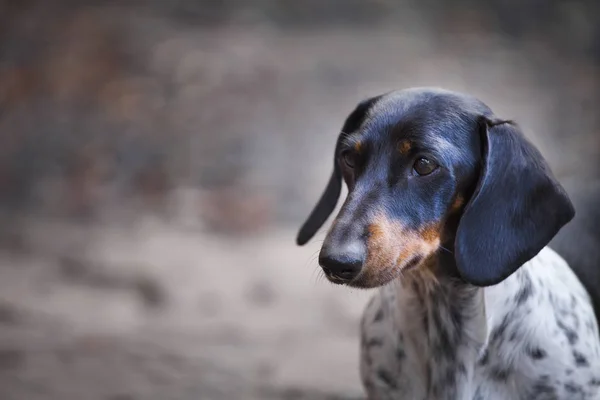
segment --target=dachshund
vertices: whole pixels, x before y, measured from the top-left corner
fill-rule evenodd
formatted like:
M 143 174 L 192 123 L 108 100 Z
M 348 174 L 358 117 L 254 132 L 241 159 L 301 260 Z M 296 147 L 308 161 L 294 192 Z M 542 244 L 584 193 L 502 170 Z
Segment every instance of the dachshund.
M 517 123 L 497 117 L 485 103 L 470 95 L 437 88 L 423 87 L 392 91 L 361 101 L 346 119 L 335 146 L 333 171 L 325 191 L 297 235 L 298 246 L 307 243 L 335 210 L 344 181 L 349 191 L 325 238 L 319 253 L 319 263 L 329 282 L 356 288 L 377 288 L 361 317 L 360 376 L 369 399 L 484 400 L 600 399 L 600 338 L 598 325 L 588 291 L 564 259 L 548 245 L 560 230 L 575 217 L 574 205 L 538 149 L 528 140 Z

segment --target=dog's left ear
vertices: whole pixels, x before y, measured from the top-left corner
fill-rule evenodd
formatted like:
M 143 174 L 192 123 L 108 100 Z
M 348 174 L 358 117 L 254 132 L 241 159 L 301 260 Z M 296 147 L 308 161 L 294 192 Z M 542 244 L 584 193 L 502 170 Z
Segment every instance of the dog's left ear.
M 336 161 L 334 161 L 334 169 L 324 192 L 307 219 L 302 226 L 297 236 L 296 241 L 297 245 L 304 245 L 313 237 L 316 232 L 325 222 L 335 208 L 341 193 L 342 183 L 342 174 Z
M 455 241 L 455 257 L 459 273 L 466 281 L 478 286 L 494 285 L 502 281 L 535 256 L 545 247 L 564 225 L 574 217 L 575 210 L 563 187 L 559 184 L 542 155 L 526 138 L 518 127 L 512 122 L 482 118 L 479 125 L 482 148 L 482 166 L 477 186 L 460 220 Z
M 302 226 L 297 236 L 296 241 L 297 245 L 304 245 L 310 240 L 321 227 L 334 210 L 340 197 L 342 186 L 342 173 L 337 158 L 340 146 L 345 135 L 355 132 L 360 126 L 363 121 L 368 110 L 382 95 L 365 99 L 357 104 L 354 110 L 349 114 L 345 121 L 340 134 L 337 140 L 334 153 L 334 168 L 324 192 L 307 219 Z

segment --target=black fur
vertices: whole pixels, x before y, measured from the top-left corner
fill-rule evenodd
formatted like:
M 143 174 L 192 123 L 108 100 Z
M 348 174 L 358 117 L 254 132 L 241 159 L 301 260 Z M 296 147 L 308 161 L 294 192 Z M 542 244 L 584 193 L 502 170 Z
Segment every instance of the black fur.
M 565 191 L 554 177 L 542 155 L 524 136 L 515 124 L 502 121 L 494 121 L 484 118 L 482 122 L 483 164 L 476 191 L 464 211 L 458 228 L 455 251 L 458 269 L 465 280 L 480 286 L 493 285 L 505 279 L 544 248 L 564 225 L 574 217 L 574 209 Z M 499 244 L 503 249 L 498 251 Z

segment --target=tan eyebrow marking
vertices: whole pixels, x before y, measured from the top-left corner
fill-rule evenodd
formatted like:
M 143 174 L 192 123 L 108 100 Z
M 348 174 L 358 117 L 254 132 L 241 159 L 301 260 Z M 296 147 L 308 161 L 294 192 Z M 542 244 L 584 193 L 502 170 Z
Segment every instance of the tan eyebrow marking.
M 410 141 L 408 140 L 403 140 L 400 144 L 398 148 L 401 154 L 406 155 L 408 154 L 412 147 L 412 145 Z
M 465 201 L 463 196 L 460 194 L 458 194 L 451 207 L 452 212 L 453 211 L 457 211 L 463 206 Z

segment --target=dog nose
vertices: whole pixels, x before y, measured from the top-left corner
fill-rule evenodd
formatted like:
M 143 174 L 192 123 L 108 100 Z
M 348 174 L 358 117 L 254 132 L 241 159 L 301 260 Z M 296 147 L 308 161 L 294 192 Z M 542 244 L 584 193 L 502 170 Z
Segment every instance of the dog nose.
M 336 282 L 343 283 L 349 282 L 353 279 L 360 273 L 364 260 L 365 254 L 364 245 L 356 241 L 334 246 L 325 245 L 321 250 L 319 256 L 319 263 L 328 278 Z

